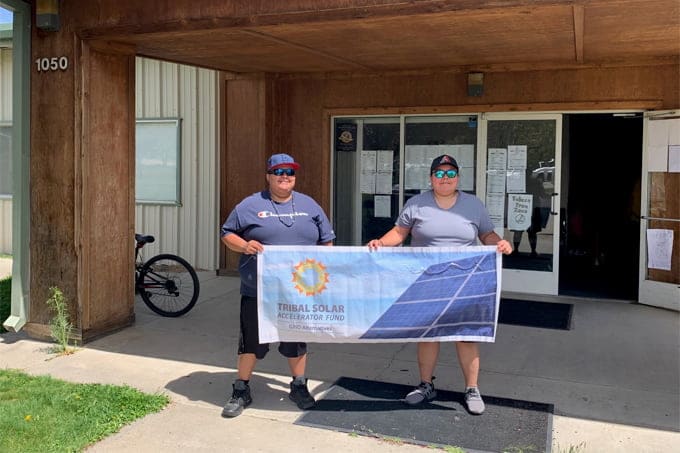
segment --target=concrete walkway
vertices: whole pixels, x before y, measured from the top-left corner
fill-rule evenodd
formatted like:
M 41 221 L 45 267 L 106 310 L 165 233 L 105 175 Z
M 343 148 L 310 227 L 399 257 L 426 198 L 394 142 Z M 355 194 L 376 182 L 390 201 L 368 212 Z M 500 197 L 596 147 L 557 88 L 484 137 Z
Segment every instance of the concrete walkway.
M 203 273 L 200 302 L 189 314 L 176 320 L 155 315 L 138 300 L 136 325 L 85 345 L 75 355 L 53 358 L 46 350 L 48 344 L 28 339 L 23 333 L 0 335 L 0 368 L 20 368 L 32 374 L 47 374 L 70 381 L 127 384 L 148 392 L 166 392 L 173 403 L 162 412 L 145 417 L 89 448 L 89 452 L 158 452 L 311 452 L 424 452 L 423 447 L 294 425 L 301 412 L 286 398 L 289 379 L 286 361 L 274 350 L 259 365 L 251 384 L 255 403 L 234 420 L 219 417 L 234 380 L 238 334 L 238 279 Z M 479 384 L 483 394 L 555 404 L 552 452 L 565 452 L 580 445 L 579 452 L 680 452 L 680 314 L 647 306 L 615 302 L 574 300 L 573 330 L 565 331 L 500 325 L 496 343 L 482 345 L 482 371 Z M 418 373 L 415 343 L 399 344 L 310 344 L 308 374 L 311 392 L 319 396 L 340 376 L 346 376 L 415 385 Z M 452 344 L 444 344 L 436 375 L 438 388 L 462 391 L 461 375 Z

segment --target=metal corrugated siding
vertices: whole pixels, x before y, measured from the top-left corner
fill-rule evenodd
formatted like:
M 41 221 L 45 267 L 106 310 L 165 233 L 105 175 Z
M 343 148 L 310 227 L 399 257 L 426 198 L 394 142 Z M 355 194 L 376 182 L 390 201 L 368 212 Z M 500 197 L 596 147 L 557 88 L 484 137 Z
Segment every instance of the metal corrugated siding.
M 215 71 L 141 58 L 136 60 L 136 118 L 181 118 L 181 196 L 182 206 L 136 205 L 136 231 L 156 235 L 156 243 L 144 250 L 147 257 L 157 253 L 177 253 L 199 269 L 217 270 L 219 237 L 218 238 L 217 199 L 217 114 L 216 103 L 218 78 Z

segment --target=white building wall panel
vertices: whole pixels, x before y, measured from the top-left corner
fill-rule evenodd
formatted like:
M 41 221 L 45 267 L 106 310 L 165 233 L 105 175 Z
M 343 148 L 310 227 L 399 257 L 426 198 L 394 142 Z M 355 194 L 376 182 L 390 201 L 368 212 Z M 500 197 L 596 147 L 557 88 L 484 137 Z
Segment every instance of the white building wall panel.
M 197 269 L 216 270 L 218 266 L 219 239 L 218 234 L 218 195 L 217 175 L 218 136 L 217 103 L 218 77 L 215 71 L 142 58 L 138 58 L 136 64 L 136 98 L 137 118 L 181 118 L 181 206 L 142 204 L 136 206 L 136 232 L 155 235 L 156 243 L 145 247 L 145 257 L 158 253 L 175 253 L 186 259 Z
M 0 122 L 12 122 L 12 49 L 2 48 L 4 49 L 0 49 Z
M 0 124 L 7 125 L 11 124 L 12 120 L 12 49 L 4 48 L 0 50 Z M 0 200 L 0 254 L 12 254 L 12 196 L 3 197 Z
M 0 254 L 12 254 L 12 198 L 2 198 L 0 201 Z

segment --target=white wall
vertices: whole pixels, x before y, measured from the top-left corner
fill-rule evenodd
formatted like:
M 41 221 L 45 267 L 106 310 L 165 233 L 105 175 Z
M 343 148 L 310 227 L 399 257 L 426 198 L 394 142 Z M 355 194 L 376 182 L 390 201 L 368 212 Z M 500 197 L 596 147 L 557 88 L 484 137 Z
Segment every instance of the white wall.
M 171 206 L 138 204 L 136 208 L 136 229 L 137 233 L 154 234 L 157 242 L 145 248 L 145 256 L 160 253 L 175 253 L 186 259 L 197 269 L 214 270 L 218 268 L 219 237 L 218 200 L 218 102 L 218 73 L 210 70 L 141 58 L 136 59 L 136 118 L 181 118 L 181 206 Z
M 2 48 L 0 50 L 0 123 L 5 124 L 11 123 L 12 119 L 12 49 Z M 0 195 L 0 254 L 12 254 L 12 198 L 6 196 Z

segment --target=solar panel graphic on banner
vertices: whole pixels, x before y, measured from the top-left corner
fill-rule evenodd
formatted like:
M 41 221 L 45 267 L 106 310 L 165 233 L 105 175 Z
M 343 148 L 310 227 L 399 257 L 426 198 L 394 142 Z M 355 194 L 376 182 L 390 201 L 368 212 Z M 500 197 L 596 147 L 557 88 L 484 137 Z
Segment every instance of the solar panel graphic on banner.
M 494 336 L 494 332 L 497 283 L 494 257 L 488 254 L 469 257 L 454 261 L 432 265 L 425 270 L 412 285 L 408 287 L 394 303 L 360 338 L 366 339 L 395 338 L 421 338 L 460 335 Z

